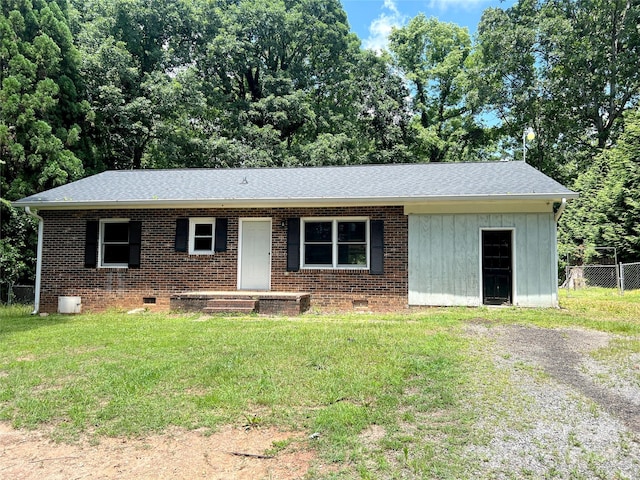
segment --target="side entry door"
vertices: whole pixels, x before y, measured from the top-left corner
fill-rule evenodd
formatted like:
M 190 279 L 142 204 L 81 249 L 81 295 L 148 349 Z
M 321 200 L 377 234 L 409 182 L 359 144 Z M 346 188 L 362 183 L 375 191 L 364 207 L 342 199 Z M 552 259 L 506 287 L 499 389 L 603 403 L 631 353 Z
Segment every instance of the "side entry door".
M 513 251 L 512 253 L 513 234 L 512 230 L 482 230 L 482 280 L 483 304 L 488 305 L 498 305 L 511 304 L 513 297 Z

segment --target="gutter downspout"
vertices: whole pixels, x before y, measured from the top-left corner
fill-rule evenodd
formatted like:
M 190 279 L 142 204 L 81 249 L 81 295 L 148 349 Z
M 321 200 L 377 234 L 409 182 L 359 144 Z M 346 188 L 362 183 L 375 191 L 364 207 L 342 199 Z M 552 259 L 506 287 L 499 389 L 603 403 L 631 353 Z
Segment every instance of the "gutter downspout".
M 554 216 L 554 219 L 556 223 L 558 222 L 564 211 L 566 207 L 567 203 L 567 202 L 566 198 L 562 198 L 561 203 L 556 212 Z
M 554 229 L 555 237 L 556 237 L 555 242 L 556 247 L 555 250 L 555 265 L 551 270 L 554 271 L 559 263 L 558 261 L 557 242 L 557 225 L 559 220 L 563 213 L 566 208 L 567 202 L 566 198 L 562 198 L 561 202 L 557 210 L 554 215 L 554 219 L 556 224 L 556 229 Z M 557 277 L 554 281 L 555 285 L 555 296 L 554 303 L 556 308 L 559 308 L 559 294 L 558 290 L 559 288 L 557 282 Z
M 43 236 L 43 225 L 44 221 L 42 217 L 31 211 L 30 207 L 25 207 L 25 212 L 38 220 L 38 236 L 36 264 L 35 293 L 34 291 L 34 309 L 31 315 L 35 315 L 39 313 L 40 303 L 41 278 L 42 264 Z

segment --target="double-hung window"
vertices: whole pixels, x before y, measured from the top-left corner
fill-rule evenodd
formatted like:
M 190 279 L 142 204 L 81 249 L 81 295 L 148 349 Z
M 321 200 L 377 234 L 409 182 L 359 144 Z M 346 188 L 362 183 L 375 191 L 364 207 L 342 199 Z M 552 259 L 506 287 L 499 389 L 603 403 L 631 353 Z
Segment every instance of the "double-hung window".
M 302 247 L 302 265 L 306 268 L 348 268 L 365 269 L 369 267 L 369 223 L 368 218 L 312 218 L 302 219 L 301 239 Z
M 105 267 L 128 267 L 130 255 L 129 219 L 110 219 L 100 221 L 100 266 Z
M 206 255 L 214 253 L 215 233 L 215 218 L 206 217 L 208 218 L 189 218 L 189 254 L 199 254 Z

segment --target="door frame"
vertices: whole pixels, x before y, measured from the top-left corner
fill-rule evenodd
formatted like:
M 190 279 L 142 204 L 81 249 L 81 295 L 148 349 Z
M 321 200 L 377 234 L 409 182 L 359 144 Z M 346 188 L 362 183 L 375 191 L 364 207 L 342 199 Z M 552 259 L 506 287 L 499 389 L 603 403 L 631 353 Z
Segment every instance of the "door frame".
M 269 222 L 269 262 L 268 283 L 266 291 L 271 291 L 272 263 L 272 246 L 273 222 L 271 217 L 242 217 L 238 219 L 238 248 L 237 271 L 237 290 L 242 290 L 242 256 L 243 234 L 243 226 L 244 222 Z
M 479 230 L 479 250 L 478 254 L 479 262 L 479 305 L 481 306 L 485 305 L 484 300 L 483 262 L 483 232 L 488 231 L 503 231 L 512 233 L 511 234 L 511 305 L 517 305 L 517 295 L 516 260 L 516 227 L 481 227 Z

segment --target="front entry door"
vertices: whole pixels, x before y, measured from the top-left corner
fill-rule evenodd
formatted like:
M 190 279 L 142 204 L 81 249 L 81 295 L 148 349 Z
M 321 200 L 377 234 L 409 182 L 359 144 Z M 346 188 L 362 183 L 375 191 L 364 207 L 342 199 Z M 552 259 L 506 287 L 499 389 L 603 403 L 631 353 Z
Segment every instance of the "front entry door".
M 512 230 L 484 230 L 482 233 L 482 271 L 483 293 L 483 304 L 488 305 L 512 304 Z
M 239 275 L 238 288 L 241 290 L 270 290 L 271 260 L 271 219 L 240 219 Z

